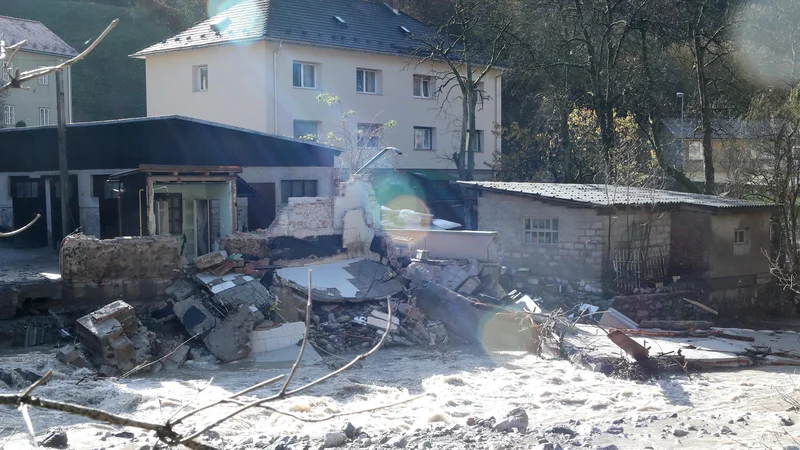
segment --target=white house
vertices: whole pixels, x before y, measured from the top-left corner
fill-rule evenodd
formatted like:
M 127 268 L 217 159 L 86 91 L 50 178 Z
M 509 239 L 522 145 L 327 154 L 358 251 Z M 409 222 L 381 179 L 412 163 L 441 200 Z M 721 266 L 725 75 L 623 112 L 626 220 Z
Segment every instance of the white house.
M 244 0 L 198 25 L 131 55 L 146 60 L 147 112 L 149 116 L 180 115 L 286 136 L 315 136 L 325 142 L 331 132 L 338 137 L 344 134 L 341 117 L 343 112 L 355 111 L 347 120 L 349 136 L 362 136 L 353 140 L 356 153 L 360 147 L 368 157 L 384 145 L 398 147 L 404 154 L 389 161 L 395 169 L 429 173 L 433 170 L 456 174 L 456 168 L 450 157 L 459 147 L 461 103 L 457 87 L 449 95 L 437 91 L 440 76 L 448 71 L 447 65 L 441 62 L 420 64 L 414 54 L 418 47 L 412 37 L 432 33 L 428 27 L 398 11 L 394 0 L 391 4 L 360 0 Z M 476 178 L 491 177 L 489 166 L 494 152 L 500 149 L 500 140 L 492 132 L 501 119 L 501 72 L 495 69 L 484 80 L 477 115 L 477 127 L 481 133 L 481 152 L 475 156 Z M 318 100 L 318 94 L 331 94 L 339 97 L 341 105 L 330 105 Z M 391 121 L 397 124 L 389 129 L 381 125 Z

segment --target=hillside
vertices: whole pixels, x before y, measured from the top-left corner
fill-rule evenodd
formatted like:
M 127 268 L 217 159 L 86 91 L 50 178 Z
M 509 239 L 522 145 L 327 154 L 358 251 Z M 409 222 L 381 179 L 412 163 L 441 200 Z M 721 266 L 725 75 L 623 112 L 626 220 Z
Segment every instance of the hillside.
M 61 0 L 1 0 L 0 5 L 0 14 L 40 21 L 80 52 L 85 47 L 84 43 L 97 35 L 115 18 L 120 18 L 120 23 L 104 41 L 84 60 L 73 67 L 73 112 L 75 121 L 90 121 L 142 116 L 146 114 L 144 61 L 131 59 L 128 55 L 173 33 L 166 27 L 157 23 L 150 15 L 136 8 L 86 2 L 76 2 Z

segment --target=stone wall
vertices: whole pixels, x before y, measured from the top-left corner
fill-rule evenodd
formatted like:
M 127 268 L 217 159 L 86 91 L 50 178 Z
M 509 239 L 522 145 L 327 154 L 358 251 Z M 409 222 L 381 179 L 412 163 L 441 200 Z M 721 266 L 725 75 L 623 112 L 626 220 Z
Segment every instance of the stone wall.
M 604 236 L 606 232 L 605 218 L 598 215 L 596 210 L 589 208 L 574 208 L 549 204 L 526 197 L 488 192 L 484 192 L 478 199 L 478 225 L 480 230 L 489 231 L 498 231 L 503 255 L 502 263 L 513 270 L 527 267 L 532 277 L 557 277 L 588 280 L 597 283 L 601 279 Z M 524 218 L 541 219 L 558 219 L 558 244 L 526 244 L 524 240 Z
M 61 264 L 61 273 L 64 286 L 64 296 L 66 300 L 89 301 L 100 304 L 122 298 L 130 302 L 155 301 L 174 280 L 179 273 L 180 264 L 179 245 L 175 238 L 163 236 L 129 237 L 101 240 L 83 235 L 76 235 L 65 239 L 60 252 Z
M 220 247 L 230 255 L 238 253 L 244 255 L 248 255 L 255 256 L 261 259 L 269 257 L 269 239 L 264 233 L 244 233 L 236 232 L 224 237 L 220 241 Z
M 288 205 L 279 211 L 277 217 L 265 232 L 270 237 L 289 236 L 300 238 L 322 235 L 329 235 L 336 234 L 334 228 L 333 207 L 334 197 L 305 197 L 303 198 L 290 198 Z

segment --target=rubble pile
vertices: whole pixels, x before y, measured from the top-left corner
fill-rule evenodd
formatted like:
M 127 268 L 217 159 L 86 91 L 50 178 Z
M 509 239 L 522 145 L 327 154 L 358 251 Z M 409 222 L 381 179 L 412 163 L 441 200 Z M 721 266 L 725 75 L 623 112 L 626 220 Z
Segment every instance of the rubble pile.
M 77 320 L 76 326 L 78 335 L 84 348 L 89 352 L 100 372 L 109 375 L 116 375 L 124 373 L 133 369 L 139 365 L 148 361 L 153 352 L 156 338 L 155 333 L 149 331 L 141 324 L 136 316 L 134 308 L 123 301 L 119 300 L 109 304 Z M 85 365 L 80 355 L 75 353 L 74 349 L 64 348 L 58 354 L 59 360 L 78 367 Z
M 485 294 L 495 298 L 503 298 L 506 294 L 499 283 L 502 272 L 502 267 L 498 264 L 481 263 L 474 259 L 463 261 L 429 260 L 421 258 L 414 261 L 404 269 L 403 277 L 410 281 L 412 288 L 417 288 L 422 281 L 434 282 L 463 295 Z M 424 251 L 419 251 L 420 256 L 425 256 Z

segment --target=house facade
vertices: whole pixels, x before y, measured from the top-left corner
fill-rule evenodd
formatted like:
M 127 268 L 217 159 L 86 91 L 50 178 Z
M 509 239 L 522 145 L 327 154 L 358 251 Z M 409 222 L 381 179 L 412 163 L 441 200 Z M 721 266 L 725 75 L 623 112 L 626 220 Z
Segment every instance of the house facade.
M 594 294 L 625 295 L 662 286 L 677 285 L 706 292 L 716 304 L 744 305 L 758 297 L 759 288 L 771 280 L 769 262 L 763 252 L 770 249 L 770 216 L 776 210 L 773 206 L 715 196 L 620 186 L 537 183 L 458 182 L 478 190 L 478 225 L 480 230 L 499 231 L 503 255 L 503 264 L 533 285 L 564 284 Z
M 3 63 L 0 85 L 9 81 L 8 69 L 23 72 L 41 67 L 57 65 L 77 55 L 77 51 L 65 42 L 40 22 L 31 20 L 0 16 L 0 33 L 7 46 L 26 40 L 26 44 L 17 52 L 12 61 Z M 56 93 L 55 74 L 43 76 L 26 84 L 27 89 L 12 89 L 0 94 L 1 115 L 0 120 L 0 128 L 14 127 L 21 122 L 27 127 L 57 124 Z M 72 108 L 71 69 L 67 67 L 64 71 L 64 93 L 66 105 L 66 121 L 71 122 Z
M 170 116 L 74 124 L 67 125 L 67 148 L 70 190 L 69 230 L 81 229 L 82 233 L 103 238 L 167 234 L 186 239 L 185 256 L 192 257 L 213 249 L 216 241 L 235 230 L 268 229 L 279 210 L 293 197 L 333 196 L 334 192 L 334 162 L 338 149 L 307 141 L 293 139 L 182 117 Z M 62 239 L 56 126 L 0 130 L 0 147 L 4 163 L 0 169 L 0 228 L 13 229 L 26 224 L 38 213 L 43 217 L 23 236 L 34 246 L 54 245 Z
M 358 0 L 244 0 L 208 20 L 132 55 L 146 60 L 147 110 L 150 116 L 177 114 L 278 135 L 307 138 L 329 143 L 347 150 L 341 163 L 355 170 L 385 145 L 396 147 L 404 153 L 375 166 L 404 170 L 431 170 L 457 173 L 451 157 L 459 148 L 461 103 L 458 89 L 442 83 L 450 70 L 444 62 L 421 62 L 413 56 L 418 47 L 413 37 L 431 33 L 430 29 L 384 3 Z M 476 177 L 489 178 L 493 153 L 500 150 L 500 139 L 493 134 L 495 124 L 501 122 L 501 71 L 495 69 L 482 80 L 482 95 L 476 111 L 481 151 L 476 154 Z M 320 101 L 319 94 L 335 96 L 338 101 Z

